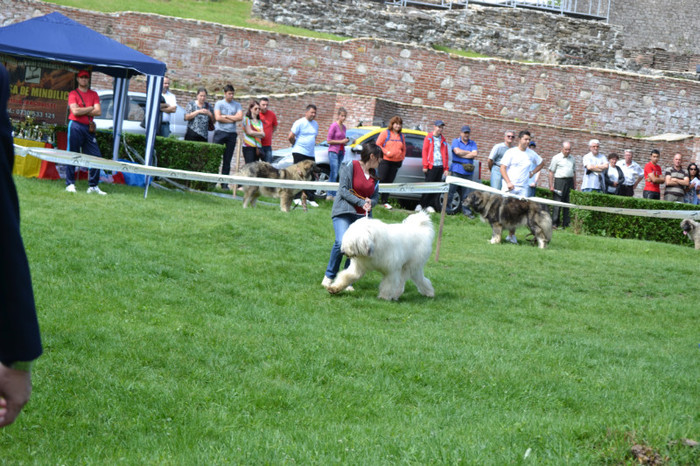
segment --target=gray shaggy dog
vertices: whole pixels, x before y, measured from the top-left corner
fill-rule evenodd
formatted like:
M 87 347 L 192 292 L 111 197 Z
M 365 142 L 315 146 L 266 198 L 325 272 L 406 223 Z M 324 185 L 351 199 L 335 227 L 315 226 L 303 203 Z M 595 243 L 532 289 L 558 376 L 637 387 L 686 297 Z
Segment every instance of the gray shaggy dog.
M 281 179 L 303 181 L 310 181 L 315 178 L 321 171 L 313 160 L 305 160 L 283 169 L 278 169 L 266 162 L 258 161 L 244 165 L 238 173 L 239 176 L 273 179 Z M 243 208 L 254 207 L 258 198 L 261 194 L 267 196 L 280 198 L 280 207 L 283 212 L 289 212 L 294 196 L 302 189 L 284 188 L 273 188 L 269 187 L 248 185 L 243 187 L 244 195 L 243 204 Z
M 700 223 L 697 222 L 691 219 L 684 219 L 680 224 L 683 231 L 683 234 L 689 236 L 694 242 L 696 250 L 700 249 Z
M 510 234 L 514 236 L 517 226 L 527 225 L 535 239 L 538 247 L 544 249 L 552 239 L 552 220 L 548 211 L 543 205 L 533 202 L 480 191 L 474 191 L 468 195 L 464 202 L 471 210 L 479 214 L 483 221 L 490 223 L 492 230 L 492 237 L 490 241 L 493 244 L 501 243 L 503 229 L 508 230 Z

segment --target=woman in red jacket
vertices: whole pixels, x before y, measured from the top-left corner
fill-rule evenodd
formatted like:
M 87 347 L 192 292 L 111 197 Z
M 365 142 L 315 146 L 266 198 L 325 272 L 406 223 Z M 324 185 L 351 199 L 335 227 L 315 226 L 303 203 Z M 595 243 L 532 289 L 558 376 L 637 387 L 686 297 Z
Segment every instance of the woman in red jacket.
M 406 147 L 405 138 L 402 132 L 402 119 L 398 116 L 393 116 L 389 122 L 387 130 L 382 132 L 379 136 L 376 143 L 382 150 L 383 154 L 383 158 L 377 171 L 380 183 L 391 183 L 395 180 L 397 172 L 401 166 L 406 154 Z M 393 208 L 388 202 L 388 193 L 382 193 L 380 203 L 387 209 Z

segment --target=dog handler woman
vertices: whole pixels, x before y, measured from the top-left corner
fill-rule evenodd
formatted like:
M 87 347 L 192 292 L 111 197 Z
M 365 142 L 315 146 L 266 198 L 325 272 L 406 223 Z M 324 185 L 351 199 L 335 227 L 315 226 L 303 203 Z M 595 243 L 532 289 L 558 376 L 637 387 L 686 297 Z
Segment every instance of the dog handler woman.
M 363 216 L 371 214 L 371 210 L 377 203 L 379 198 L 376 171 L 382 158 L 383 153 L 381 148 L 373 143 L 363 144 L 360 161 L 355 160 L 341 166 L 340 173 L 339 188 L 332 207 L 332 220 L 335 233 L 335 240 L 322 284 L 326 288 L 331 285 L 339 270 L 342 257 L 341 247 L 343 236 L 351 224 Z M 346 262 L 346 268 L 349 264 L 349 258 Z

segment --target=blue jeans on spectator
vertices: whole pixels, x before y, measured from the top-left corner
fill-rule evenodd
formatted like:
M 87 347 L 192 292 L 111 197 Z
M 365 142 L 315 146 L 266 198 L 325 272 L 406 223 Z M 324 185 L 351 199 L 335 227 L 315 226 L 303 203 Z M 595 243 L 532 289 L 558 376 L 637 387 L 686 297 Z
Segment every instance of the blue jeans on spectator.
M 161 122 L 157 136 L 168 137 L 171 133 L 170 126 L 170 122 Z
M 536 187 L 532 186 L 528 186 L 528 196 L 526 197 L 535 197 L 536 195 Z
M 333 225 L 335 233 L 335 241 L 331 251 L 330 257 L 326 271 L 325 276 L 331 279 L 335 278 L 339 270 L 343 255 L 341 251 L 341 246 L 343 237 L 349 226 L 362 216 L 355 214 L 342 214 L 332 218 Z M 349 267 L 350 259 L 348 258 L 345 263 L 345 268 Z
M 468 194 L 472 192 L 473 189 L 456 185 L 451 183 L 448 191 L 448 206 L 456 191 L 460 193 L 460 202 L 459 206 L 455 209 L 446 208 L 446 214 L 452 215 L 457 213 L 457 212 L 460 207 L 463 214 L 469 216 L 473 216 L 473 214 L 469 208 L 463 205 L 463 203 Z M 452 176 L 464 179 L 471 180 L 471 175 L 466 175 L 452 172 Z
M 69 119 L 68 129 L 67 150 L 74 152 L 81 152 L 86 155 L 102 157 L 97 143 L 95 134 L 89 132 L 88 125 L 86 125 Z M 100 179 L 100 169 L 91 168 L 88 170 L 89 184 L 90 188 L 98 186 Z M 75 184 L 75 171 L 78 167 L 70 165 L 66 165 L 66 185 Z
M 237 139 L 237 133 L 218 130 L 214 131 L 213 144 L 220 144 L 225 146 L 222 164 L 222 175 L 230 175 L 231 168 L 231 164 L 233 157 Z
M 490 182 L 490 186 L 500 191 L 502 187 L 502 176 L 500 170 L 500 166 L 496 165 L 493 165 L 491 172 Z
M 271 146 L 262 146 L 261 149 L 263 155 L 263 159 L 262 160 L 269 163 L 272 163 L 272 150 Z
M 329 151 L 328 153 L 330 169 L 329 182 L 338 182 L 339 166 L 343 163 L 344 153 Z M 327 196 L 336 196 L 336 191 L 328 191 Z
M 581 192 L 595 192 L 600 193 L 602 192 L 601 189 L 587 188 L 583 189 L 582 188 Z

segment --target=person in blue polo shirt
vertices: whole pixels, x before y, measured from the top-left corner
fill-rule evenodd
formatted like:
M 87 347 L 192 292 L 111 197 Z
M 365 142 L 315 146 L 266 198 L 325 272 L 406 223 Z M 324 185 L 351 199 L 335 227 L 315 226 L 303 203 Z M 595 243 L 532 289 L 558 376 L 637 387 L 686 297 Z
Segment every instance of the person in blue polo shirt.
M 471 180 L 474 172 L 474 159 L 477 155 L 477 146 L 476 142 L 470 139 L 470 126 L 464 125 L 461 129 L 460 137 L 454 139 L 451 146 L 452 161 L 450 167 L 451 175 L 460 178 Z M 452 199 L 457 190 L 460 194 L 460 203 L 458 207 L 453 209 L 448 207 L 446 211 L 448 215 L 455 215 L 459 209 L 470 218 L 475 218 L 470 209 L 462 204 L 467 195 L 472 191 L 472 189 L 451 184 L 448 193 L 448 199 Z
M 306 107 L 305 116 L 295 121 L 288 136 L 289 142 L 293 145 L 292 150 L 293 160 L 295 164 L 305 160 L 315 160 L 315 148 L 316 140 L 319 130 L 318 124 L 315 120 L 317 112 L 317 106 L 310 104 Z M 319 207 L 315 200 L 315 191 L 311 190 L 305 190 L 308 200 L 309 205 L 313 207 Z M 301 200 L 295 199 L 297 205 L 301 204 Z

